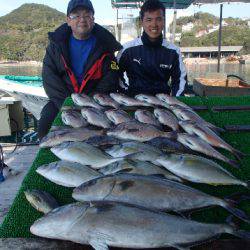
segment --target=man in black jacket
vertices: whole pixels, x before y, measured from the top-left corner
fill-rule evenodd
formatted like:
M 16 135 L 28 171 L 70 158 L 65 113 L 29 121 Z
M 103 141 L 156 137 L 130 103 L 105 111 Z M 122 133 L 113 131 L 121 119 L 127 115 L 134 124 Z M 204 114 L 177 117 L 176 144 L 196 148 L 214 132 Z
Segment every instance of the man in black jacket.
M 118 68 L 115 61 L 114 52 L 122 48 L 119 42 L 117 42 L 111 33 L 94 22 L 94 9 L 90 0 L 71 0 L 68 5 L 67 12 L 67 23 L 63 24 L 53 32 L 49 33 L 49 39 L 50 43 L 47 48 L 43 63 L 42 75 L 44 88 L 49 98 L 49 102 L 42 110 L 38 128 L 38 136 L 40 139 L 46 135 L 54 119 L 61 107 L 65 99 L 73 93 L 84 93 L 90 95 L 97 92 L 106 93 L 115 92 L 118 88 Z
M 157 0 L 148 0 L 141 6 L 140 17 L 144 31 L 141 37 L 124 44 L 123 48 L 119 53 L 117 57 L 122 78 L 122 85 L 125 89 L 125 93 L 131 96 L 142 93 L 154 95 L 158 93 L 164 93 L 176 96 L 183 94 L 187 80 L 185 68 L 181 56 L 180 49 L 176 46 L 163 39 L 162 32 L 164 27 L 165 13 L 165 9 L 162 3 Z M 171 79 L 171 84 L 168 84 L 170 77 Z M 126 74 L 124 77 L 124 71 Z

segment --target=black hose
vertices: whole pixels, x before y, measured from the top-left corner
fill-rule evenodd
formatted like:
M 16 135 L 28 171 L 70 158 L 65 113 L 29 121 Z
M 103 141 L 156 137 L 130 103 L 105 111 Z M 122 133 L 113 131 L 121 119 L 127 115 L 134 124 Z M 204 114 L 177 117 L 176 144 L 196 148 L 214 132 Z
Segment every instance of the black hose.
M 233 77 L 238 78 L 238 79 L 247 84 L 250 84 L 248 82 L 239 76 L 238 75 L 230 74 L 226 76 L 228 77 L 226 78 Z
M 14 153 L 17 148 L 17 147 L 22 146 L 28 146 L 39 145 L 39 142 L 35 142 L 29 143 L 31 142 L 27 143 L 23 142 L 18 143 L 18 133 L 19 129 L 18 122 L 14 119 L 11 118 L 10 121 L 14 123 L 16 127 L 16 129 L 15 142 L 10 144 L 10 143 L 7 145 L 3 145 L 3 147 L 13 147 L 14 145 L 14 148 L 11 152 L 5 153 L 9 155 L 13 153 Z M 0 162 L 1 160 L 1 155 L 0 156 Z M 0 149 L 0 154 L 1 154 L 1 150 Z M 1 164 L 0 166 L 1 168 Z
M 3 170 L 4 166 L 4 158 L 2 146 L 0 144 L 0 172 Z

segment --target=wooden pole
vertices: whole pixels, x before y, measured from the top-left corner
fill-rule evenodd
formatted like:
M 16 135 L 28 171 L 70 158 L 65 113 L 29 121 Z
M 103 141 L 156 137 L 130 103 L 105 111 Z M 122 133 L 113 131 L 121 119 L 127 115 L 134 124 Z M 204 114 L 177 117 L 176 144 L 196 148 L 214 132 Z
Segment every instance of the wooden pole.
M 219 28 L 218 43 L 218 60 L 217 71 L 219 74 L 220 70 L 220 65 L 221 49 L 221 43 L 222 27 L 222 16 L 223 4 L 220 4 L 220 19 Z

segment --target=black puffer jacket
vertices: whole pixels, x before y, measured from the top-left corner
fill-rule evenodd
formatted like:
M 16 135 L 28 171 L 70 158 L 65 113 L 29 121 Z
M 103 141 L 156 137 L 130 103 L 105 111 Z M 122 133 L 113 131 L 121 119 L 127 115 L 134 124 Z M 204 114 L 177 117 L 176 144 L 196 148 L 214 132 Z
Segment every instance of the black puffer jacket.
M 60 109 L 66 97 L 70 96 L 74 91 L 73 86 L 63 63 L 62 56 L 65 60 L 68 67 L 70 68 L 69 43 L 69 39 L 72 32 L 66 23 L 54 31 L 49 33 L 49 37 L 50 43 L 47 48 L 45 58 L 44 56 L 42 75 L 44 88 L 50 100 L 55 104 L 58 109 Z M 115 61 L 114 52 L 122 48 L 121 44 L 115 40 L 114 36 L 108 31 L 96 23 L 91 33 L 96 37 L 96 44 L 93 50 L 91 51 L 86 64 L 84 76 L 97 60 L 100 59 L 103 54 L 107 52 L 111 54 L 105 58 L 103 62 L 102 73 L 102 78 L 99 80 L 89 80 L 83 92 L 87 94 L 92 94 L 97 92 L 106 93 L 116 91 L 118 87 L 118 73 L 116 68 L 110 66 L 115 64 L 111 61 Z

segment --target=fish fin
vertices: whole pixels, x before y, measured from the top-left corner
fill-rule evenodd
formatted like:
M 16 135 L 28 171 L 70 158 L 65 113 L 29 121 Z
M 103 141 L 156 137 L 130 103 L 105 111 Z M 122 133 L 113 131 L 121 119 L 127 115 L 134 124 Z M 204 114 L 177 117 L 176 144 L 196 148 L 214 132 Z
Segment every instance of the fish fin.
M 228 204 L 224 206 L 224 208 L 238 218 L 248 223 L 250 223 L 250 218 L 244 211 L 239 209 L 235 207 L 234 206 L 233 202 L 232 202 L 228 200 L 226 201 L 227 203 Z
M 185 219 L 190 220 L 191 220 L 191 217 L 192 211 L 176 211 L 174 210 L 173 212 Z
M 53 125 L 52 127 L 51 125 L 50 132 L 51 132 L 59 130 L 63 130 L 64 129 L 69 130 L 70 128 L 71 127 L 64 125 L 66 126 L 59 126 Z
M 179 250 L 190 250 L 190 247 L 188 246 L 172 245 L 168 245 L 171 247 L 175 248 Z
M 226 219 L 225 221 L 226 223 L 227 224 L 231 226 L 236 229 L 238 229 L 240 225 L 239 222 L 237 225 L 236 223 L 234 219 L 235 219 L 234 215 L 230 214 Z
M 125 173 L 129 173 L 134 169 L 132 168 L 124 168 L 126 169 L 122 169 L 116 172 L 114 172 L 114 174 Z
M 235 193 L 234 193 L 228 196 L 224 197 L 224 199 L 230 202 L 235 202 L 233 203 L 239 204 L 241 201 L 250 200 L 250 195 L 245 194 L 247 193 L 241 192 L 237 192 Z M 248 189 L 250 184 L 248 180 L 247 185 L 248 183 Z
M 182 217 L 188 219 L 188 220 L 192 220 L 192 217 L 193 211 L 182 211 L 181 213 Z
M 140 130 L 135 128 L 134 128 L 130 128 L 126 130 L 129 132 L 138 132 Z
M 96 250 L 107 250 L 109 249 L 108 245 L 104 242 L 100 240 L 96 239 L 94 240 L 92 240 L 88 243 Z
M 241 161 L 242 159 L 242 158 L 246 156 L 246 154 L 238 150 L 234 149 L 233 148 L 233 152 L 234 156 L 238 159 L 237 160 Z
M 147 176 L 159 177 L 157 178 L 162 178 L 166 179 L 166 178 L 164 174 L 151 174 Z

